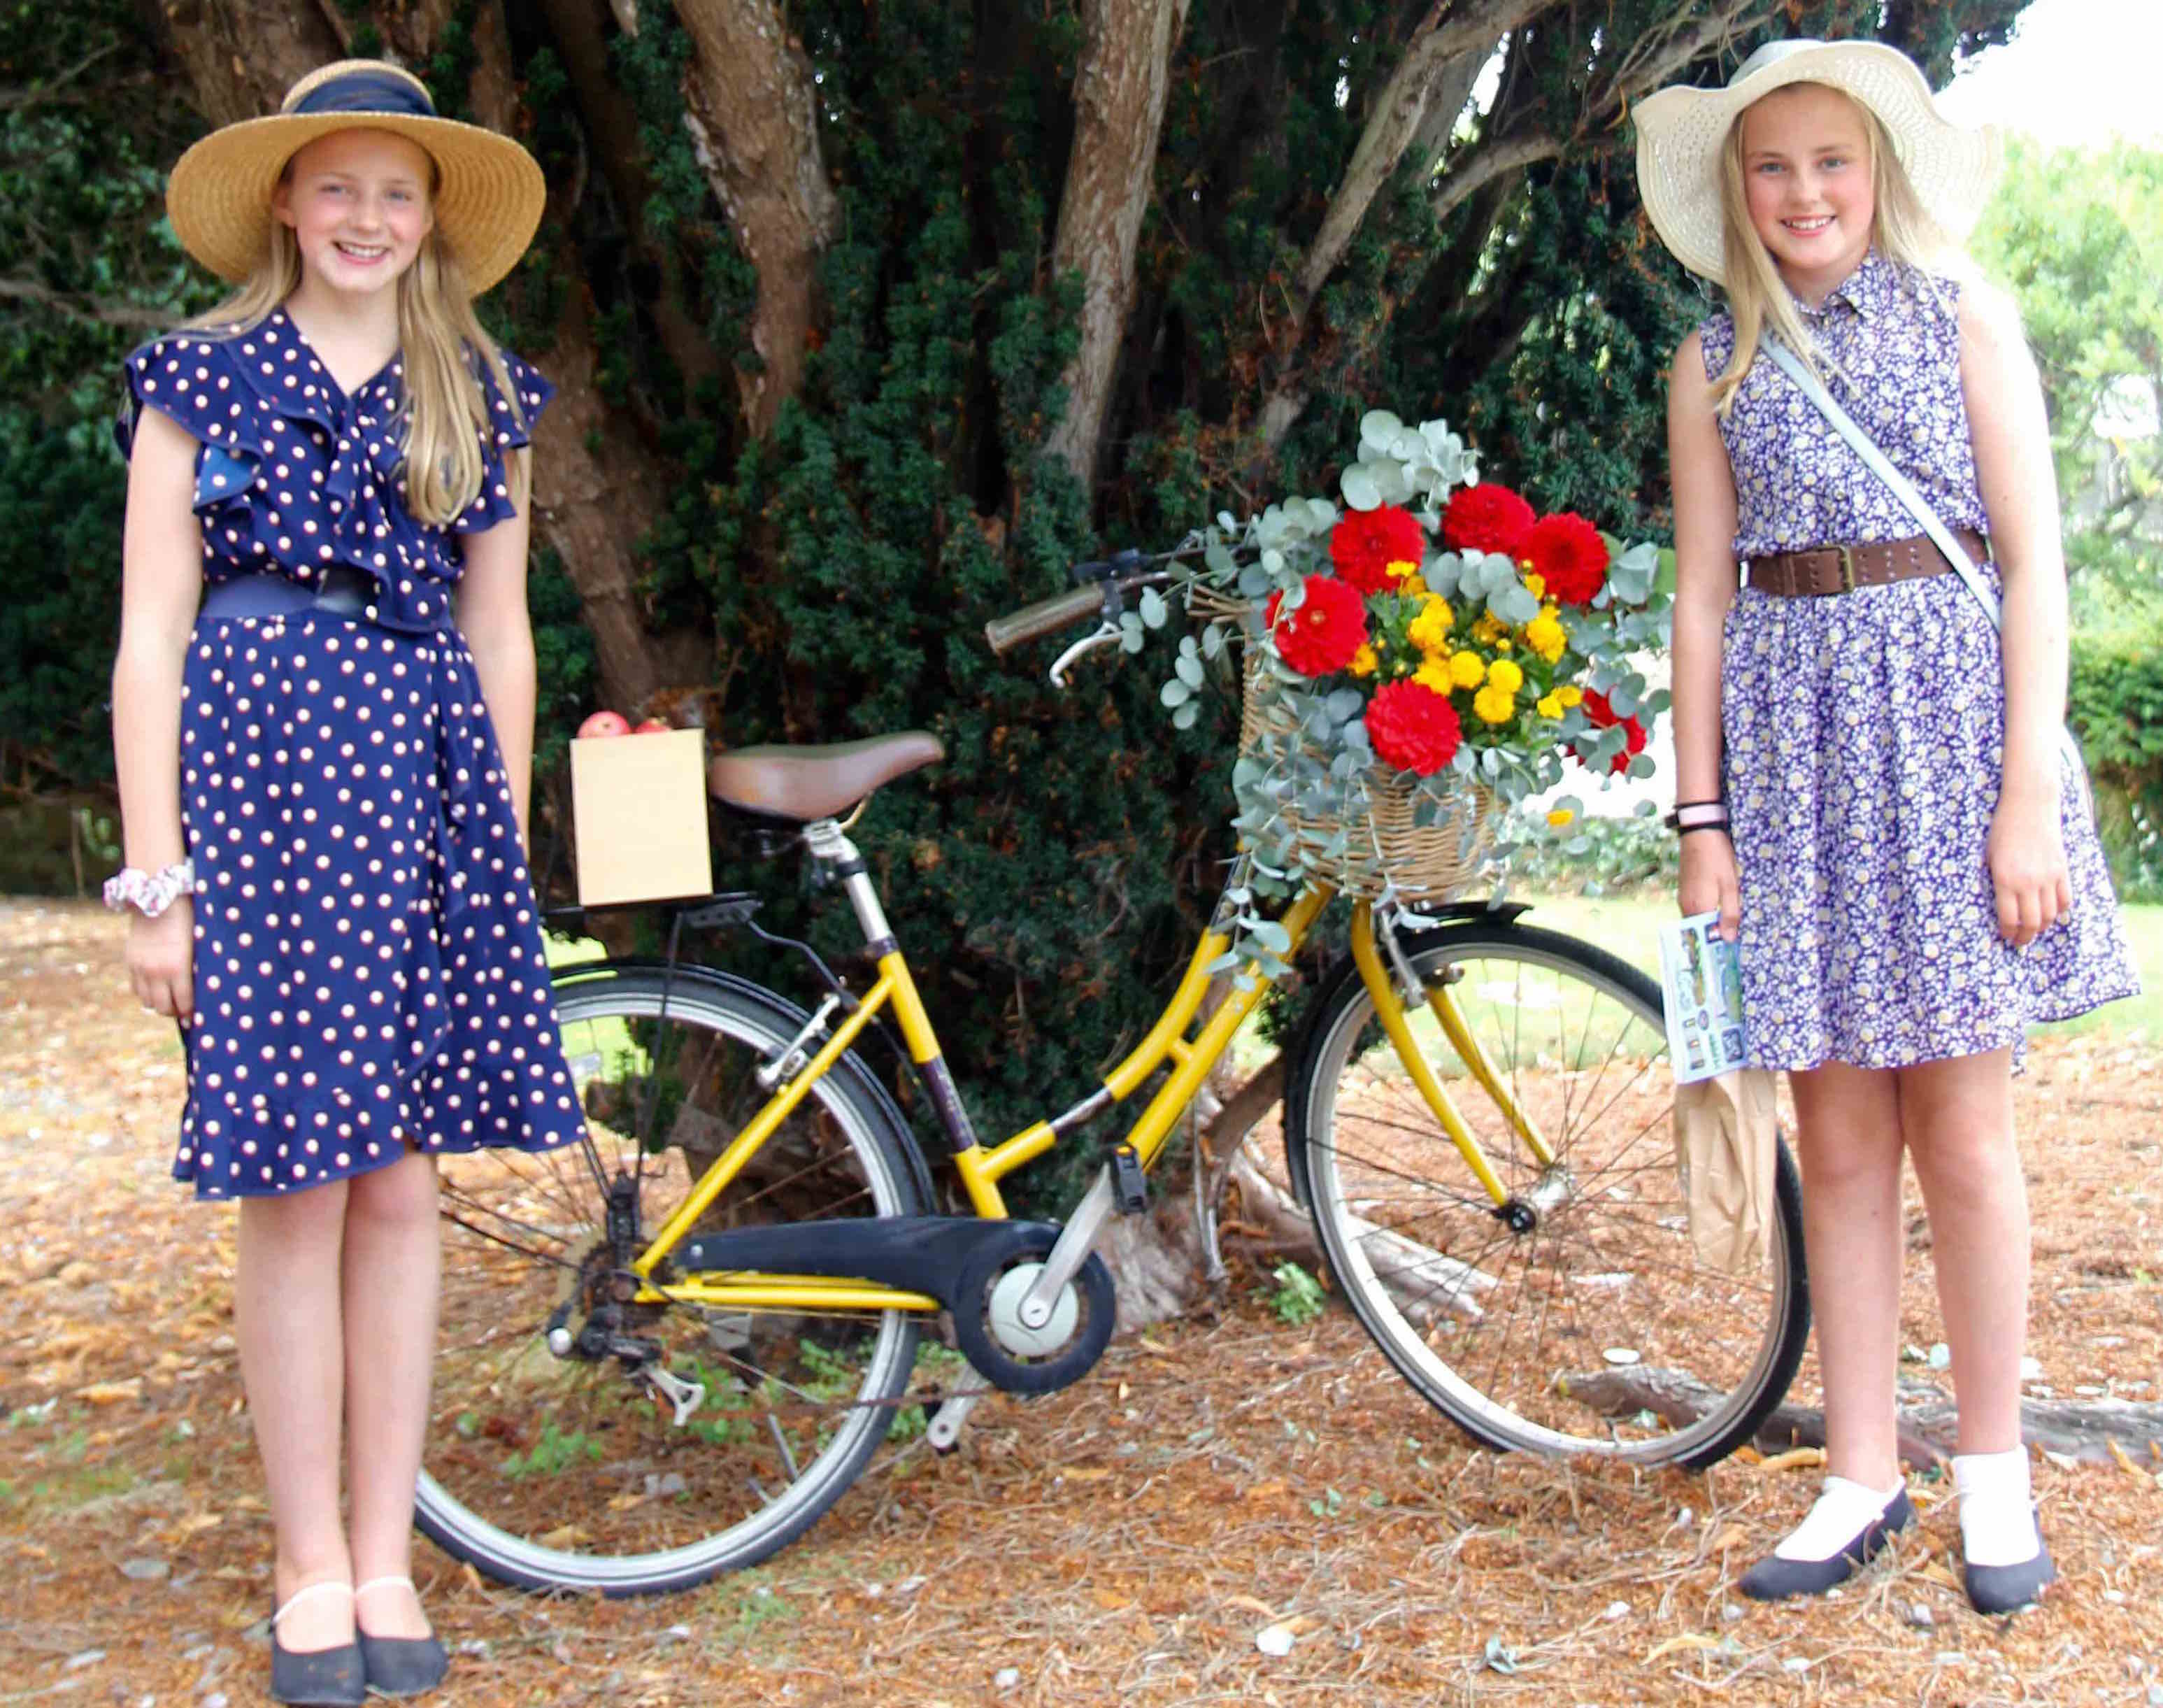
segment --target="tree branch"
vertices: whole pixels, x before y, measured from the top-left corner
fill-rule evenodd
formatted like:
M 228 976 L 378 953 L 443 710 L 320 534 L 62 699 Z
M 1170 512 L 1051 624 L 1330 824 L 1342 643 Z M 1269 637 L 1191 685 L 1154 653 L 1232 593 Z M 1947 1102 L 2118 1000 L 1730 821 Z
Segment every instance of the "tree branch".
M 800 42 L 789 32 L 777 0 L 677 0 L 677 9 L 694 41 L 694 57 L 687 74 L 685 121 L 707 177 L 758 275 L 758 292 L 750 338 L 763 370 L 738 373 L 742 409 L 752 436 L 762 437 L 801 383 L 813 320 L 816 259 L 837 228 L 840 207 L 824 167 L 819 142 L 819 105 L 809 63 Z
M 1087 0 L 1087 43 L 1074 76 L 1076 125 L 1055 240 L 1055 266 L 1061 274 L 1078 270 L 1084 280 L 1080 348 L 1065 378 L 1069 401 L 1047 441 L 1046 450 L 1066 462 L 1086 491 L 1093 483 L 1098 445 L 1134 292 L 1135 253 L 1151 186 L 1169 85 L 1171 55 L 1185 24 L 1190 0 Z
M 0 300 L 27 302 L 84 322 L 162 331 L 173 325 L 176 316 L 146 306 L 78 300 L 34 280 L 11 275 L 0 275 Z

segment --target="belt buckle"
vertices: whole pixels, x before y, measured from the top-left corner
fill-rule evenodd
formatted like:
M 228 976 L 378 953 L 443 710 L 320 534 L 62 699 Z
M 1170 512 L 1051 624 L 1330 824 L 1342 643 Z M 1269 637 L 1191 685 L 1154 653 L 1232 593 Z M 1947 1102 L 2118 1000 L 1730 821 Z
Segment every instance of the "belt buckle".
M 1857 589 L 1857 585 L 1852 549 L 1849 545 L 1842 544 L 1836 547 L 1840 566 L 1840 592 L 1850 593 Z

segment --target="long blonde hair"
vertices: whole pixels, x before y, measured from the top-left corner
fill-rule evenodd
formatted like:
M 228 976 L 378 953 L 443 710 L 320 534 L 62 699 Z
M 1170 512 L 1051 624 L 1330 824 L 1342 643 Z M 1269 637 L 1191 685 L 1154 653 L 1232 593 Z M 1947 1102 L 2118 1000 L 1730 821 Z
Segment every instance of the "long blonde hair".
M 520 428 L 526 425 L 523 405 L 498 347 L 479 322 L 455 257 L 433 227 L 396 286 L 403 382 L 403 464 L 406 508 L 421 522 L 446 527 L 480 495 L 485 469 L 483 445 L 494 443 L 495 423 L 468 355 L 477 355 Z M 258 323 L 282 305 L 302 281 L 302 261 L 295 232 L 281 220 L 271 220 L 267 249 L 254 270 L 224 302 L 185 323 L 185 328 L 234 335 Z M 525 460 L 513 459 L 513 497 L 523 500 Z
M 1741 129 L 1747 108 L 1731 124 L 1722 148 L 1721 181 L 1726 293 L 1735 332 L 1732 354 L 1711 389 L 1718 414 L 1727 415 L 1769 326 L 1821 379 L 1831 359 L 1816 346 L 1747 211 Z M 1875 207 L 1872 241 L 1883 254 L 1916 280 L 1955 259 L 1955 247 L 1926 212 L 1880 119 L 1865 105 L 1832 85 L 1811 82 L 1808 86 L 1830 89 L 1849 104 L 1861 118 L 1871 169 Z M 1762 98 L 1804 86 L 1800 79 Z

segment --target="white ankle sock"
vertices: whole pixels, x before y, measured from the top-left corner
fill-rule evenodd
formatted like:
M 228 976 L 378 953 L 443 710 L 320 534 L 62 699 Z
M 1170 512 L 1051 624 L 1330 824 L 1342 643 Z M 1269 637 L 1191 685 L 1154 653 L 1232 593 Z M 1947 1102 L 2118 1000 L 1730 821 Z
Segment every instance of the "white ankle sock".
M 1829 1475 L 1824 1480 L 1823 1491 L 1802 1523 L 1775 1545 L 1775 1557 L 1794 1561 L 1820 1561 L 1831 1559 L 1881 1515 L 1904 1486 L 1899 1481 L 1884 1491 L 1873 1491 L 1851 1480 Z
M 2029 1464 L 2024 1448 L 2017 1448 L 1994 1454 L 1958 1455 L 1952 1461 L 1966 1561 L 1980 1566 L 2012 1566 L 2035 1559 L 2041 1546 L 2030 1497 Z

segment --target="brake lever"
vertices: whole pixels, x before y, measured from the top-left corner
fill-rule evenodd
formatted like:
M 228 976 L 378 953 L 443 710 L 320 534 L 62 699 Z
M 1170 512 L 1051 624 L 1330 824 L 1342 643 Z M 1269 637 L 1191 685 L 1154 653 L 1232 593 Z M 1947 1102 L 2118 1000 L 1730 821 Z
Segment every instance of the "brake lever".
M 1107 644 L 1118 642 L 1122 637 L 1121 628 L 1107 620 L 1095 631 L 1066 647 L 1050 668 L 1049 676 L 1052 685 L 1063 691 L 1068 685 L 1064 674 L 1071 666 L 1084 655 Z

